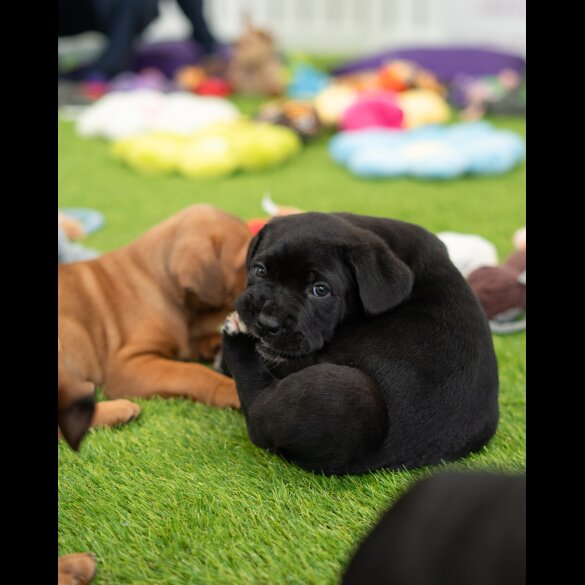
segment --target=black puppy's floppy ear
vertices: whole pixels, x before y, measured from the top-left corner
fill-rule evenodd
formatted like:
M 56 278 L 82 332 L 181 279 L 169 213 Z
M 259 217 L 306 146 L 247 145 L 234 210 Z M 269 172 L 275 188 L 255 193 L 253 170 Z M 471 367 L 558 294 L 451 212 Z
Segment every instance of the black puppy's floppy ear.
M 394 252 L 379 237 L 370 237 L 362 244 L 351 249 L 349 253 L 349 261 L 355 275 L 363 308 L 368 315 L 378 315 L 394 308 L 403 302 L 411 293 L 414 280 L 414 275 L 408 266 L 398 258 Z

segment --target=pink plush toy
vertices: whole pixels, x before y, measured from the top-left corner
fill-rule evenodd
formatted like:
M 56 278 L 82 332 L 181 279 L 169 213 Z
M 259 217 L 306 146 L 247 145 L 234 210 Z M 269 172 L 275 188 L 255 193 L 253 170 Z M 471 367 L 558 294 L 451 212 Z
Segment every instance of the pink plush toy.
M 397 104 L 394 92 L 382 91 L 376 92 L 368 92 L 363 94 L 358 97 L 357 101 L 346 109 L 342 117 L 341 125 L 344 130 L 356 130 L 373 127 L 402 128 L 404 115 L 403 112 Z

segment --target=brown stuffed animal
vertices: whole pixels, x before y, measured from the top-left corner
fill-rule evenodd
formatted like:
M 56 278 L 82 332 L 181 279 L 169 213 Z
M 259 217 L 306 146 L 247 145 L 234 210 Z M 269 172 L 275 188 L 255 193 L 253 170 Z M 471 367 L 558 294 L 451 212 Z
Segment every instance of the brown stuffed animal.
M 482 266 L 468 275 L 467 280 L 483 307 L 492 329 L 496 333 L 506 333 L 525 329 L 525 320 L 518 322 L 514 319 L 520 314 L 525 313 L 526 307 L 526 250 L 518 250 L 501 266 Z
M 234 52 L 227 70 L 227 79 L 237 94 L 260 95 L 274 96 L 282 94 L 284 90 L 283 67 L 282 63 L 276 52 L 275 45 L 273 38 L 267 31 L 253 27 L 248 21 L 246 30 L 240 39 L 234 44 Z

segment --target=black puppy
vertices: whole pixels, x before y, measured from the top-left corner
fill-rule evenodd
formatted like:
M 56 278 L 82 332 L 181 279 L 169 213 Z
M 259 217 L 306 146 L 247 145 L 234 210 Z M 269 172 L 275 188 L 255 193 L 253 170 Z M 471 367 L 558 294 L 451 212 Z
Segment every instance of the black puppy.
M 224 370 L 234 376 L 251 441 L 258 446 L 275 452 L 306 470 L 331 474 L 358 473 L 382 467 L 412 467 L 456 459 L 485 445 L 495 432 L 498 418 L 498 371 L 491 335 L 484 313 L 463 277 L 449 259 L 442 241 L 421 227 L 400 221 L 341 213 L 308 213 L 274 219 L 252 240 L 248 253 L 249 285 L 236 301 L 237 312 L 224 324 L 223 347 Z
M 418 483 L 405 494 L 382 518 L 358 549 L 345 572 L 341 585 L 381 585 L 390 583 L 394 585 L 522 585 L 526 583 L 526 476 L 483 473 L 442 473 Z

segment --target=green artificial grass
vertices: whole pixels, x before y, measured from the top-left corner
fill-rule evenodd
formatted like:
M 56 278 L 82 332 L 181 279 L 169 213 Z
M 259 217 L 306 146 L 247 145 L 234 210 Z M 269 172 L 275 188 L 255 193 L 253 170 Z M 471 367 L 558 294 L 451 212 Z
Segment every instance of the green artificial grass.
M 454 464 L 411 471 L 380 471 L 354 477 L 326 477 L 309 474 L 250 444 L 241 412 L 218 410 L 186 401 L 154 399 L 138 401 L 143 409 L 140 419 L 121 428 L 90 431 L 77 455 L 62 442 L 59 446 L 59 554 L 92 550 L 98 558 L 97 584 L 333 584 L 339 581 L 342 569 L 355 547 L 386 507 L 416 479 L 444 468 L 524 470 L 525 464 L 525 334 L 494 338 L 500 367 L 500 424 L 495 438 L 482 451 Z M 309 210 L 344 211 L 392 217 L 417 223 L 435 232 L 447 230 L 479 234 L 494 242 L 503 261 L 512 250 L 511 234 L 525 223 L 525 165 L 504 176 L 467 178 L 446 182 L 419 182 L 412 180 L 360 181 L 328 159 L 326 137 L 306 147 L 298 157 L 279 169 L 206 181 L 191 181 L 178 176 L 146 179 L 111 159 L 107 142 L 77 138 L 72 123 L 59 122 L 59 207 L 92 207 L 105 213 L 106 225 L 84 243 L 104 252 L 126 244 L 158 222 L 192 203 L 208 201 L 245 219 L 265 216 L 260 207 L 261 196 L 269 190 L 276 202 Z M 523 119 L 499 120 L 495 124 L 526 134 Z M 258 101 L 239 100 L 242 110 L 252 112 Z

